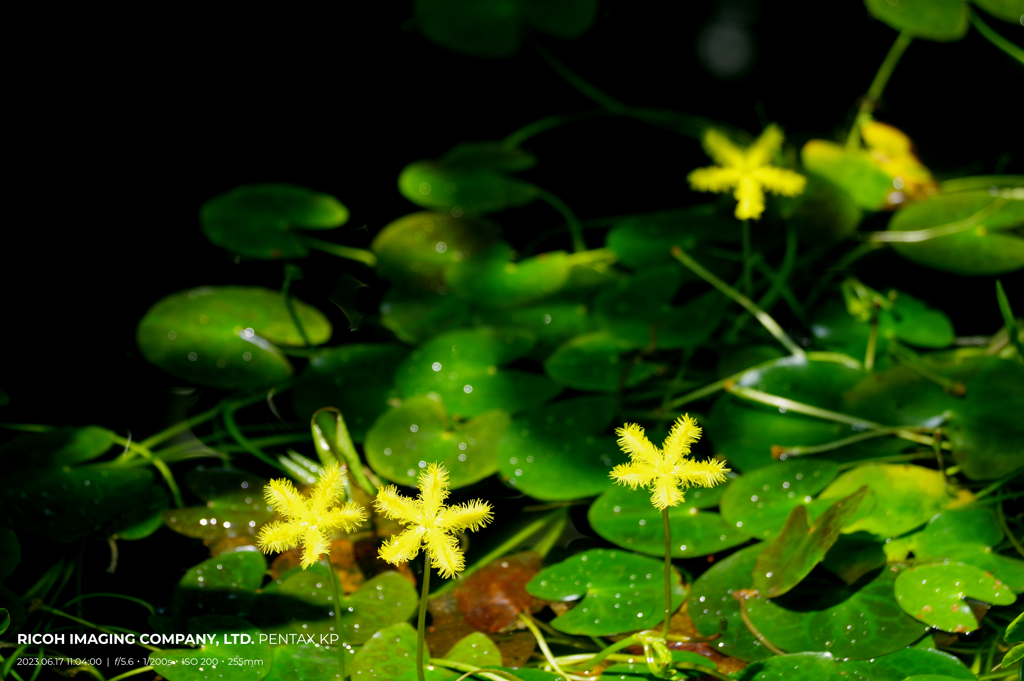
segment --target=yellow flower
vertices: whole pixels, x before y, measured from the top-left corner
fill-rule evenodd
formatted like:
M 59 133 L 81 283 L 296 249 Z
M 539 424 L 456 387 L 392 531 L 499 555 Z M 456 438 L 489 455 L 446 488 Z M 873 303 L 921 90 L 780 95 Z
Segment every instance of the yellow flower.
M 299 545 L 303 546 L 302 568 L 306 569 L 317 561 L 323 553 L 329 553 L 331 534 L 335 529 L 342 528 L 349 533 L 369 517 L 367 512 L 353 500 L 332 509 L 340 496 L 343 483 L 343 474 L 338 465 L 332 465 L 322 470 L 318 481 L 308 499 L 302 496 L 291 482 L 285 479 L 271 480 L 265 488 L 265 501 L 285 518 L 285 522 L 275 521 L 264 526 L 257 537 L 257 545 L 263 553 L 282 552 Z
M 636 424 L 628 424 L 616 430 L 619 446 L 630 455 L 630 462 L 616 466 L 610 474 L 615 481 L 635 489 L 640 486 L 653 490 L 651 501 L 655 508 L 661 510 L 684 501 L 683 490 L 691 486 L 712 487 L 726 480 L 725 473 L 729 472 L 722 461 L 712 459 L 702 462 L 686 458 L 690 452 L 692 443 L 699 439 L 701 432 L 694 419 L 687 415 L 677 419 L 664 443 L 662 450 L 656 447 L 644 436 L 644 429 Z
M 745 150 L 736 147 L 725 135 L 711 128 L 704 134 L 703 145 L 708 155 L 720 165 L 693 170 L 687 179 L 694 190 L 721 193 L 735 188 L 734 196 L 738 202 L 734 215 L 739 219 L 759 219 L 765 209 L 765 190 L 784 196 L 797 196 L 804 190 L 806 178 L 792 171 L 771 166 L 770 161 L 773 154 L 781 148 L 783 135 L 775 125 L 770 125 L 752 145 Z
M 448 472 L 434 462 L 419 477 L 417 484 L 420 491 L 418 500 L 402 496 L 394 485 L 387 486 L 379 491 L 375 501 L 376 509 L 390 519 L 395 519 L 410 528 L 384 542 L 379 552 L 382 559 L 395 565 L 412 560 L 424 545 L 431 559 L 431 563 L 446 579 L 464 570 L 464 560 L 455 532 L 466 529 L 476 531 L 492 520 L 491 506 L 487 502 L 476 500 L 461 505 L 445 506 L 443 502 L 448 496 Z

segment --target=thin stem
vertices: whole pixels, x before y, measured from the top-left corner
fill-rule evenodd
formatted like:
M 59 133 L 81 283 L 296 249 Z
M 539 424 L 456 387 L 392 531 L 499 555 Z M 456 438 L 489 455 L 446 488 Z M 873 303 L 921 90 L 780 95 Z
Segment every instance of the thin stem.
M 917 243 L 971 230 L 1001 210 L 1009 204 L 1010 199 L 1003 197 L 999 197 L 985 207 L 965 219 L 954 222 L 918 230 L 911 230 L 879 231 L 863 233 L 861 237 L 870 242 L 899 243 Z
M 743 270 L 742 275 L 743 279 L 744 293 L 748 298 L 752 296 L 753 287 L 752 282 L 751 250 L 750 235 L 750 223 L 749 219 L 743 219 L 741 228 L 742 234 Z
M 804 303 L 804 309 L 810 309 L 831 282 L 835 275 L 844 271 L 854 262 L 867 255 L 884 247 L 881 243 L 868 242 L 859 245 L 849 251 L 842 257 L 822 275 L 818 277 Z M 799 269 L 810 263 L 803 262 L 797 265 Z
M 424 556 L 424 569 L 418 617 L 417 634 L 417 671 L 418 681 L 425 681 L 424 655 L 425 641 L 425 623 L 426 619 L 427 605 L 429 598 L 429 587 L 431 567 L 430 560 L 430 555 L 428 551 Z
M 1024 343 L 1021 342 L 1014 314 L 1008 298 L 1006 295 L 1000 279 L 996 281 L 997 300 L 1004 322 L 1005 327 L 1009 340 L 1014 346 L 1017 351 L 1019 360 L 1024 361 Z
M 1018 469 L 1018 470 L 988 486 L 975 494 L 975 499 L 980 499 L 985 497 L 1024 473 L 1024 469 Z
M 796 259 L 798 243 L 795 230 L 787 224 L 787 234 L 786 249 L 783 261 L 778 272 L 774 272 L 765 264 L 758 259 L 754 265 L 770 280 L 771 284 L 768 290 L 758 301 L 758 306 L 765 310 L 769 310 L 779 296 L 783 297 L 797 316 L 802 320 L 805 316 L 804 309 L 796 299 L 786 282 L 792 274 Z M 742 328 L 750 318 L 749 314 L 745 313 L 738 316 L 726 337 L 735 341 Z
M 784 460 L 790 457 L 814 454 L 842 448 L 865 440 L 892 435 L 899 431 L 909 430 L 905 427 L 895 427 L 869 431 L 830 442 L 819 445 L 809 446 L 790 446 L 772 445 L 772 458 Z
M 1009 526 L 1002 508 L 1002 504 L 1001 502 L 995 506 L 996 510 L 997 518 L 1002 529 L 1008 539 L 1020 555 L 1024 558 L 1024 547 L 1011 530 Z
M 882 457 L 876 457 L 843 463 L 838 466 L 838 471 L 843 471 L 858 467 L 862 465 L 872 465 L 880 463 L 897 463 L 934 458 L 933 452 L 929 451 L 915 453 Z
M 429 662 L 434 665 L 463 672 L 465 673 L 454 681 L 461 681 L 476 676 L 493 681 L 521 681 L 521 678 L 499 669 L 488 670 L 474 665 L 441 658 L 430 658 Z
M 672 613 L 671 600 L 671 572 L 672 568 L 671 557 L 671 532 L 668 511 L 667 507 L 662 510 L 662 514 L 665 537 L 665 564 L 664 568 L 665 604 L 665 619 L 663 627 L 663 637 L 667 640 L 670 628 L 670 621 Z
M 376 267 L 377 261 L 376 255 L 373 252 L 363 249 L 346 246 L 325 241 L 303 234 L 299 236 L 303 245 L 339 257 L 363 263 L 370 267 Z
M 287 473 L 287 471 L 275 460 L 265 453 L 253 442 L 249 440 L 243 435 L 234 418 L 234 413 L 242 405 L 235 403 L 224 410 L 223 417 L 226 429 L 244 450 L 252 454 L 265 463 L 282 472 Z M 221 448 L 227 451 L 226 447 Z
M 284 299 L 285 305 L 291 319 L 306 347 L 312 346 L 295 308 L 294 302 L 290 294 L 290 287 L 292 280 L 301 277 L 301 271 L 295 266 L 290 264 L 286 264 L 284 270 L 284 279 L 281 292 Z
M 558 663 L 552 654 L 544 638 L 531 617 L 524 612 L 520 612 L 519 618 L 533 634 L 545 658 L 556 673 L 564 678 L 568 678 L 566 674 L 560 667 Z
M 868 372 L 873 371 L 875 361 L 880 313 L 877 301 L 873 306 L 871 316 L 871 321 L 869 334 L 864 363 L 864 370 Z
M 582 226 L 572 210 L 560 199 L 547 190 L 538 188 L 538 198 L 544 201 L 560 213 L 568 225 L 572 236 L 573 250 L 578 253 L 588 250 L 583 237 Z
M 15 654 L 11 657 L 6 659 L 0 654 L 0 679 L 6 678 L 8 674 L 13 677 L 17 681 L 23 681 L 20 675 L 12 668 L 14 663 L 17 661 L 20 649 L 15 651 Z
M 584 665 L 588 668 L 594 667 L 609 656 L 631 645 L 638 644 L 632 635 L 627 637 L 616 642 L 604 648 L 595 655 L 583 655 L 571 656 L 580 660 L 566 663 L 569 666 L 580 666 Z
M 904 31 L 899 34 L 879 68 L 866 94 L 861 100 L 858 112 L 847 139 L 847 149 L 856 149 L 859 143 L 859 133 L 860 125 L 869 117 L 876 107 L 893 72 L 904 52 L 913 40 L 913 36 Z
M 217 416 L 225 407 L 227 402 L 223 401 L 214 407 L 208 410 L 176 424 L 150 437 L 139 442 L 140 446 L 150 449 L 182 432 L 190 429 L 195 426 L 210 420 Z
M 757 592 L 743 589 L 733 592 L 733 597 L 739 601 L 740 616 L 745 625 L 752 635 L 775 655 L 785 655 L 786 652 L 777 647 L 758 630 L 751 620 L 747 612 L 746 601 L 752 597 L 758 597 Z
M 140 443 L 133 442 L 129 439 L 121 437 L 115 434 L 111 434 L 111 438 L 114 442 L 123 446 L 128 450 L 132 451 L 141 455 L 157 469 L 170 489 L 173 498 L 176 506 L 181 509 L 184 505 L 180 490 L 168 466 L 162 459 Z
M 346 662 L 345 658 L 346 650 L 345 642 L 340 641 L 340 634 L 342 630 L 341 615 L 340 610 L 342 603 L 340 594 L 337 574 L 334 569 L 330 561 L 330 554 L 326 553 L 322 560 L 329 573 L 333 596 L 335 625 L 336 629 L 339 634 L 338 659 L 339 678 L 343 681 L 347 675 Z
M 904 346 L 894 339 L 890 339 L 888 346 L 889 353 L 904 366 L 921 377 L 942 387 L 944 391 L 959 397 L 965 396 L 966 386 L 961 382 L 946 378 L 925 365 L 917 353 Z
M 509 149 L 518 147 L 525 141 L 536 135 L 569 123 L 601 117 L 609 117 L 610 111 L 600 109 L 572 114 L 552 115 L 526 125 L 507 136 L 502 142 L 502 147 Z
M 103 626 L 94 624 L 88 621 L 74 616 L 52 607 L 40 604 L 36 606 L 36 610 L 42 610 L 75 622 L 82 625 L 110 634 L 118 633 Z M 148 645 L 136 642 L 135 645 L 156 652 L 162 652 L 161 649 Z
M 969 9 L 971 23 L 979 33 L 996 47 L 1008 55 L 1022 64 L 1024 64 L 1024 50 L 1004 37 L 986 24 L 973 9 Z
M 734 289 L 698 263 L 692 258 L 679 246 L 672 246 L 672 255 L 696 274 L 742 306 L 755 317 L 770 334 L 774 336 L 792 355 L 806 360 L 806 354 L 803 349 L 798 346 L 772 317 L 762 310 L 751 300 Z
M 118 681 L 139 674 L 155 670 L 153 666 L 149 665 L 145 666 L 139 667 L 109 679 L 108 681 Z

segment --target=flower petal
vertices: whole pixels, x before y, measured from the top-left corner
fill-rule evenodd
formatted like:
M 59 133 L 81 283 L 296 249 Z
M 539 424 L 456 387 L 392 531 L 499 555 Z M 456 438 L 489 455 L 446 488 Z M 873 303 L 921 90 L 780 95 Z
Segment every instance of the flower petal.
M 617 483 L 629 486 L 631 489 L 635 489 L 639 486 L 644 486 L 652 482 L 657 477 L 657 469 L 654 467 L 645 463 L 633 461 L 615 466 L 610 472 L 610 477 L 614 479 Z
M 689 174 L 687 179 L 692 189 L 696 191 L 722 193 L 736 186 L 741 174 L 736 169 L 713 166 L 693 170 Z
M 445 507 L 436 518 L 436 526 L 446 531 L 460 531 L 465 529 L 476 531 L 487 524 L 493 519 L 492 508 L 489 503 L 479 500 L 474 500 L 464 504 Z
M 310 513 L 305 500 L 292 483 L 286 479 L 272 479 L 265 488 L 265 497 L 267 504 L 272 506 L 281 515 L 290 520 L 298 520 L 303 519 Z
M 393 485 L 387 485 L 379 490 L 374 502 L 375 508 L 388 519 L 395 519 L 404 524 L 414 524 L 420 520 L 421 510 L 420 502 L 400 494 L 397 487 Z
M 734 215 L 739 219 L 759 219 L 765 209 L 764 194 L 758 182 L 751 176 L 744 176 L 740 181 L 733 195 L 738 202 Z
M 756 170 L 753 174 L 756 180 L 766 189 L 777 195 L 790 196 L 796 196 L 803 192 L 806 185 L 806 178 L 798 173 L 785 169 L 766 166 Z
M 426 531 L 423 537 L 424 543 L 429 553 L 433 567 L 437 569 L 442 577 L 449 578 L 461 572 L 465 566 L 463 556 L 456 537 L 435 528 Z
M 678 466 L 674 474 L 679 481 L 687 486 L 712 487 L 727 480 L 725 474 L 731 471 L 725 467 L 725 462 L 718 459 L 713 458 L 706 461 L 687 460 Z
M 767 127 L 753 144 L 747 149 L 746 160 L 749 167 L 755 167 L 764 166 L 770 163 L 775 153 L 781 148 L 784 137 L 782 132 L 774 123 Z
M 310 527 L 305 530 L 302 538 L 303 548 L 302 561 L 301 565 L 303 569 L 308 568 L 319 560 L 321 556 L 330 552 L 330 541 L 326 533 Z
M 312 513 L 316 515 L 321 515 L 337 501 L 341 495 L 344 482 L 344 474 L 338 465 L 332 465 L 320 470 L 319 478 L 310 495 L 309 505 Z
M 744 152 L 731 141 L 726 135 L 715 129 L 708 129 L 703 136 L 702 142 L 707 155 L 719 165 L 737 167 L 743 165 L 745 158 Z
M 675 506 L 684 501 L 684 495 L 675 482 L 671 477 L 660 477 L 654 484 L 651 499 L 652 503 L 659 511 L 668 507 Z
M 663 448 L 666 458 L 685 455 L 691 451 L 691 445 L 699 439 L 702 431 L 695 420 L 687 414 L 675 420 L 668 436 L 663 444 Z
M 448 495 L 448 483 L 449 477 L 447 471 L 437 463 L 431 463 L 419 477 L 417 484 L 420 490 L 420 498 L 423 504 L 424 518 L 434 518 L 442 510 L 443 504 Z
M 660 462 L 662 458 L 659 451 L 649 440 L 645 435 L 644 429 L 637 424 L 626 423 L 623 427 L 617 428 L 615 432 L 619 437 L 617 443 L 623 451 L 630 455 L 632 460 L 655 466 Z
M 392 537 L 384 542 L 379 550 L 380 557 L 387 562 L 396 565 L 412 560 L 418 554 L 422 544 L 423 527 L 409 528 L 400 534 Z
M 320 528 L 327 530 L 332 530 L 337 528 L 341 528 L 346 532 L 351 532 L 368 519 L 368 515 L 365 509 L 361 505 L 354 501 L 350 501 L 340 507 L 332 509 L 321 516 Z
M 264 553 L 282 552 L 294 547 L 299 543 L 305 526 L 297 522 L 287 522 L 273 521 L 263 526 L 256 537 L 257 547 Z

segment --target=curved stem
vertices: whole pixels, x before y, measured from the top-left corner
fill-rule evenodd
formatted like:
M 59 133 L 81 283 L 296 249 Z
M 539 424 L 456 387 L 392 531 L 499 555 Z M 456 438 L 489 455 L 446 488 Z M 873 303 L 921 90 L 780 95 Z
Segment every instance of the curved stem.
M 561 214 L 568 224 L 572 236 L 573 248 L 574 252 L 582 252 L 587 250 L 583 237 L 582 228 L 581 224 L 571 209 L 565 203 L 548 191 L 538 187 L 538 198 L 544 201 L 554 208 Z
M 861 101 L 857 115 L 848 136 L 846 146 L 849 151 L 858 147 L 860 139 L 859 130 L 862 123 L 869 117 L 876 107 L 895 68 L 903 54 L 914 38 L 905 31 L 900 33 L 879 68 L 866 94 Z
M 742 275 L 744 291 L 742 292 L 749 298 L 752 294 L 753 289 L 752 282 L 751 244 L 750 241 L 750 223 L 749 219 L 743 220 L 741 229 L 742 233 L 743 268 Z
M 520 612 L 519 618 L 531 632 L 535 638 L 545 658 L 554 670 L 556 674 L 564 678 L 568 678 L 566 674 L 560 667 L 550 650 L 543 636 L 530 616 L 524 612 Z
M 663 627 L 663 637 L 667 640 L 670 628 L 670 621 L 672 613 L 671 600 L 671 572 L 672 568 L 671 559 L 671 532 L 668 511 L 667 507 L 662 510 L 662 514 L 665 538 L 665 564 L 664 569 L 665 573 L 664 577 L 665 595 L 665 619 Z
M 417 657 L 416 664 L 418 681 L 425 681 L 424 655 L 425 641 L 425 625 L 427 606 L 429 595 L 429 587 L 431 567 L 429 552 L 424 554 L 424 569 L 418 617 L 417 634 Z
M 970 13 L 970 21 L 980 34 L 996 47 L 1020 63 L 1024 65 L 1024 50 L 1004 37 L 986 24 L 973 9 L 967 9 Z
M 86 626 L 108 634 L 117 634 L 114 630 L 93 623 L 79 618 L 47 605 L 39 604 L 34 609 L 42 610 L 75 622 L 84 626 Z M 162 652 L 161 649 L 153 646 L 136 642 L 135 645 L 156 652 Z M 122 630 L 128 633 L 136 633 L 129 630 Z
M 132 451 L 141 455 L 157 469 L 170 489 L 173 498 L 176 506 L 179 508 L 185 507 L 181 494 L 180 490 L 169 468 L 165 462 L 146 447 L 138 443 L 133 442 L 129 439 L 124 438 L 112 433 L 111 438 L 114 442 L 123 446 L 128 450 Z
M 153 671 L 155 667 L 148 665 L 133 669 L 127 672 L 123 673 L 108 680 L 109 681 L 118 681 L 142 673 Z
M 898 243 L 916 243 L 967 231 L 971 229 L 1009 205 L 1010 199 L 1004 197 L 1000 197 L 974 214 L 963 220 L 918 230 L 899 231 L 880 231 L 864 233 L 861 237 L 871 242 Z
M 338 658 L 338 663 L 339 677 L 340 681 L 344 681 L 347 675 L 346 662 L 345 658 L 346 650 L 345 642 L 340 640 L 340 636 L 342 629 L 340 607 L 341 609 L 342 601 L 340 594 L 337 574 L 334 569 L 330 561 L 330 553 L 326 553 L 322 560 L 329 573 L 333 596 L 335 626 L 339 635 Z
M 524 126 L 507 136 L 502 142 L 503 148 L 514 148 L 520 146 L 523 142 L 536 135 L 569 123 L 600 117 L 606 117 L 610 115 L 609 111 L 602 109 L 572 114 L 562 114 L 549 116 Z
M 234 412 L 243 405 L 238 403 L 234 403 L 224 410 L 223 417 L 226 428 L 230 434 L 244 450 L 252 454 L 265 463 L 284 473 L 289 473 L 278 462 L 265 453 L 253 442 L 247 439 L 242 433 L 234 419 Z M 223 446 L 221 449 L 227 450 Z
M 1020 555 L 1024 558 L 1024 547 L 1021 543 L 1020 540 L 1015 537 L 1008 524 L 1004 513 L 1002 509 L 1002 504 L 1001 502 L 995 506 L 996 510 L 997 518 L 1002 529 L 1011 543 Z
M 210 420 L 217 416 L 226 406 L 227 402 L 223 401 L 214 407 L 206 411 L 180 422 L 154 435 L 139 442 L 140 446 L 150 448 L 167 440 L 180 433 L 190 429 L 195 426 Z
M 371 251 L 364 249 L 346 246 L 325 241 L 304 234 L 299 237 L 303 245 L 339 257 L 360 262 L 372 268 L 376 266 L 377 262 L 376 255 Z
M 301 270 L 297 267 L 291 264 L 286 264 L 284 270 L 284 279 L 281 291 L 286 308 L 292 321 L 304 343 L 304 346 L 309 347 L 313 345 L 310 341 L 303 326 L 295 308 L 294 302 L 290 294 L 290 286 L 293 280 L 301 277 Z
M 786 652 L 772 644 L 770 640 L 761 633 L 752 622 L 747 611 L 745 601 L 751 597 L 757 597 L 755 591 L 753 596 L 746 590 L 740 590 L 733 593 L 733 597 L 739 601 L 741 619 L 751 634 L 775 655 L 786 655 Z

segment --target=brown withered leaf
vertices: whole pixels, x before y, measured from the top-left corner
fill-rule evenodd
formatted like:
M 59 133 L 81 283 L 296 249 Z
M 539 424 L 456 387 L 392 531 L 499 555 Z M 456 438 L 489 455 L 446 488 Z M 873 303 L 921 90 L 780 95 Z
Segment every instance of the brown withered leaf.
M 676 641 L 667 641 L 667 647 L 671 650 L 676 650 L 696 653 L 706 657 L 709 661 L 713 662 L 720 673 L 727 674 L 746 668 L 747 663 L 738 659 L 722 655 L 714 647 L 714 643 L 703 641 L 696 642 Z M 691 638 L 702 638 L 687 610 L 684 606 L 674 613 L 670 621 L 670 634 L 675 636 Z M 640 644 L 626 648 L 634 654 L 642 655 L 644 650 Z M 653 629 L 660 630 L 660 624 Z
M 255 546 L 255 537 L 246 535 L 233 537 L 223 536 L 204 540 L 204 544 L 209 548 L 211 557 L 226 553 L 235 551 L 239 548 L 245 546 Z
M 466 621 L 478 630 L 488 633 L 494 633 L 502 630 L 517 620 L 519 613 L 532 609 L 535 599 L 525 590 L 525 586 L 542 568 L 542 557 L 535 552 L 527 551 L 500 558 L 474 573 L 459 584 L 454 590 L 459 610 Z
M 443 657 L 456 642 L 477 630 L 465 621 L 459 609 L 455 594 L 450 591 L 429 601 L 428 607 L 432 620 L 426 631 L 425 639 L 432 656 Z M 536 646 L 536 641 L 529 632 L 515 632 L 506 634 L 486 634 L 494 641 L 502 655 L 502 666 L 519 667 L 531 658 Z
M 343 591 L 346 595 L 354 593 L 366 579 L 356 560 L 353 543 L 347 539 L 338 539 L 331 542 L 330 562 L 338 577 Z M 271 565 L 271 573 L 272 579 L 278 579 L 287 571 L 301 565 L 302 557 L 302 548 L 298 547 L 277 555 Z

